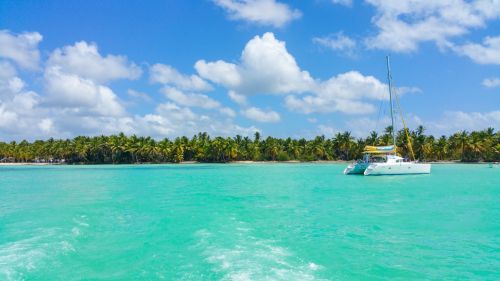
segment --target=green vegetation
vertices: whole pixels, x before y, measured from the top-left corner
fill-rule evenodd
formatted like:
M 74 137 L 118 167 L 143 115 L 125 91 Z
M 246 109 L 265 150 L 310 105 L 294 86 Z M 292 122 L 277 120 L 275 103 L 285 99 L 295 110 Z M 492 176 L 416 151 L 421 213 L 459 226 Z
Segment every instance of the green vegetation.
M 110 163 L 155 163 L 191 161 L 208 162 L 224 162 L 249 160 L 260 161 L 279 161 L 298 160 L 303 161 L 326 160 L 351 160 L 361 158 L 365 145 L 386 145 L 390 143 L 392 127 L 387 127 L 383 136 L 373 132 L 366 138 L 354 139 L 349 132 L 339 133 L 332 138 L 319 136 L 311 140 L 301 139 L 282 139 L 270 137 L 262 139 L 258 132 L 253 138 L 238 136 L 231 138 L 216 137 L 212 138 L 206 133 L 199 133 L 191 138 L 179 137 L 174 140 L 165 139 L 158 141 L 149 137 L 127 136 L 123 134 L 107 136 L 88 137 L 80 136 L 73 139 L 61 140 L 50 139 L 45 141 L 38 140 L 31 143 L 26 141 L 5 143 L 0 141 L 0 158 L 4 162 L 61 162 L 62 158 L 67 163 L 87 163 L 91 164 Z M 464 131 L 456 133 L 448 138 L 444 136 L 437 138 L 424 134 L 424 128 L 420 126 L 415 130 L 409 132 L 416 158 L 425 161 L 448 160 L 460 160 L 465 162 L 488 161 L 500 161 L 500 133 L 491 128 L 481 131 L 468 132 Z M 401 130 L 397 134 L 396 141 L 400 155 L 410 158 L 405 132 Z

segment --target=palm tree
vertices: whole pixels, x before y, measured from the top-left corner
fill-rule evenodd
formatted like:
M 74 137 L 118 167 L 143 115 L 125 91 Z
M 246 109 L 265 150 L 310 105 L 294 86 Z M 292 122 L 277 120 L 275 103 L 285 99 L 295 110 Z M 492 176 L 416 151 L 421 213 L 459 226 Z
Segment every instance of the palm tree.
M 341 133 L 337 133 L 334 138 L 334 146 L 337 150 L 337 154 L 340 155 L 341 160 L 350 160 L 349 156 L 352 151 L 353 146 L 354 142 L 354 138 L 351 135 L 351 133 L 346 131 L 347 132 Z
M 217 137 L 213 139 L 206 133 L 199 133 L 190 139 L 184 136 L 176 138 L 173 142 L 166 138 L 158 141 L 150 137 L 132 135 L 128 137 L 121 133 L 117 135 L 88 137 L 80 136 L 70 140 L 56 140 L 52 138 L 45 140 L 37 140 L 31 143 L 26 141 L 0 142 L 0 158 L 4 161 L 51 161 L 64 159 L 69 163 L 131 163 L 154 162 L 179 162 L 191 160 L 211 162 L 224 162 L 238 160 L 281 160 L 293 159 L 308 160 L 339 159 L 348 160 L 360 157 L 366 144 L 376 145 L 392 143 L 392 127 L 387 127 L 384 134 L 380 138 L 376 132 L 372 132 L 367 138 L 354 140 L 349 132 L 337 133 L 332 139 L 327 139 L 322 135 L 309 140 L 288 138 L 284 139 L 268 137 L 263 141 L 258 131 L 254 136 L 253 141 L 249 136 L 243 137 L 238 135 L 233 138 Z M 491 128 L 472 132 L 462 131 L 454 134 L 450 137 L 442 136 L 436 140 L 433 135 L 427 136 L 422 126 L 413 131 L 399 130 L 397 136 L 398 150 L 406 156 L 409 152 L 407 132 L 415 145 L 415 151 L 419 159 L 436 160 L 455 159 L 459 158 L 463 161 L 500 161 L 500 133 Z
M 441 136 L 435 145 L 434 151 L 438 160 L 443 160 L 447 157 L 448 153 L 448 143 L 446 137 L 447 136 Z
M 469 140 L 469 135 L 467 131 L 464 130 L 460 132 L 455 134 L 451 137 L 452 145 L 455 148 L 460 150 L 460 157 L 461 161 L 465 161 L 465 155 L 466 151 L 469 147 L 470 139 Z
M 473 154 L 473 159 L 477 161 L 478 160 L 480 160 L 481 156 L 482 153 L 485 147 L 484 145 L 484 141 L 480 134 L 476 132 L 472 132 L 470 136 L 468 146 L 469 144 L 469 148 Z
M 393 127 L 391 126 L 389 126 L 385 128 L 384 133 L 380 139 L 381 144 L 384 145 L 389 145 L 393 143 L 393 136 L 392 138 L 393 131 Z
M 434 150 L 435 144 L 435 138 L 432 136 L 428 136 L 430 137 L 426 137 L 422 146 L 421 145 L 422 158 L 418 158 L 420 159 L 431 160 L 435 160 L 436 157 L 435 156 Z
M 378 139 L 378 133 L 374 131 L 371 132 L 369 137 L 367 137 L 366 142 L 368 145 L 372 145 L 373 146 L 377 145 Z

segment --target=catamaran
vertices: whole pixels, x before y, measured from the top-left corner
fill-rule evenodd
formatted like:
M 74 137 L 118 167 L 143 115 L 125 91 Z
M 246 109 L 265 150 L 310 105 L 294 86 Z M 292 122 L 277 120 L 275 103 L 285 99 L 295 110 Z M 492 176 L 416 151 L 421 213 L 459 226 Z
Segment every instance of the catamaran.
M 390 175 L 413 174 L 429 174 L 431 170 L 431 164 L 425 163 L 419 163 L 415 161 L 407 161 L 398 155 L 395 138 L 394 121 L 394 117 L 392 85 L 392 80 L 389 57 L 389 56 L 386 57 L 387 67 L 387 71 L 389 91 L 389 97 L 392 129 L 392 145 L 384 146 L 366 146 L 364 150 L 364 155 L 363 159 L 351 164 L 344 170 L 344 174 L 348 175 L 353 174 L 364 174 L 365 176 L 376 175 Z M 410 140 L 402 114 L 401 116 L 409 144 L 410 151 L 414 158 Z

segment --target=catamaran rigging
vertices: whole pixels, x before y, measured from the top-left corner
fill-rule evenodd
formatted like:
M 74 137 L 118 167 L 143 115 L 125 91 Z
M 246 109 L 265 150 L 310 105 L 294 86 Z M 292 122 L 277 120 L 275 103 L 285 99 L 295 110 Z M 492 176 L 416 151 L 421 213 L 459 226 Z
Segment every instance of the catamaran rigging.
M 410 138 L 400 107 L 398 97 L 393 94 L 393 86 L 389 55 L 386 59 L 389 94 L 391 125 L 392 145 L 384 146 L 366 146 L 364 150 L 364 155 L 363 160 L 359 160 L 358 162 L 351 164 L 344 170 L 344 174 L 382 175 L 411 174 L 429 174 L 431 170 L 431 165 L 427 163 L 420 163 L 413 161 L 408 162 L 403 158 L 397 155 L 397 150 L 395 133 L 394 100 L 396 100 L 403 124 L 403 126 L 413 160 L 415 160 Z

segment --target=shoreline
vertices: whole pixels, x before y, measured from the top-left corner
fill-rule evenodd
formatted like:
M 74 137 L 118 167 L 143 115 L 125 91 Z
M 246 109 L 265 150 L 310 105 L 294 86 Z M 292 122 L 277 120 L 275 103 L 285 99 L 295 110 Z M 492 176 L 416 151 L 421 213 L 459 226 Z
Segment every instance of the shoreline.
M 27 162 L 5 163 L 0 163 L 0 167 L 3 166 L 67 166 L 90 165 L 154 165 L 177 164 L 182 165 L 205 164 L 227 164 L 231 165 L 238 164 L 349 164 L 355 162 L 354 160 L 349 161 L 341 160 L 329 160 L 307 161 L 292 160 L 286 161 L 250 161 L 245 161 L 217 162 L 207 162 L 189 161 L 185 161 L 178 163 L 167 162 L 163 163 L 128 163 L 120 164 L 104 163 L 100 164 L 82 163 L 76 163 L 72 164 L 64 163 L 37 163 Z M 423 162 L 421 163 L 438 164 L 480 164 L 482 165 L 491 163 L 493 162 L 461 162 L 457 160 L 453 161 L 439 161 Z

